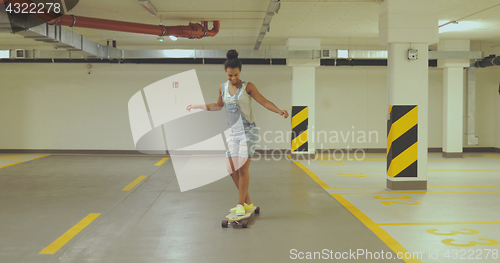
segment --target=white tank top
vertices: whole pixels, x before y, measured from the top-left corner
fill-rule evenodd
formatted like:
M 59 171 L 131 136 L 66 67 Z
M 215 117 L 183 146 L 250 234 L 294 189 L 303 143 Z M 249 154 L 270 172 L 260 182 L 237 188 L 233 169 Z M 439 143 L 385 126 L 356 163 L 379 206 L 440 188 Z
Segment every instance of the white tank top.
M 239 93 L 237 99 L 235 96 L 231 96 L 228 89 L 229 87 L 229 80 L 228 82 L 223 83 L 221 88 L 222 96 L 224 104 L 231 103 L 237 103 L 240 111 L 244 118 L 251 124 L 255 122 L 251 104 L 252 98 L 246 91 L 247 82 L 242 81 L 241 85 L 241 89 Z

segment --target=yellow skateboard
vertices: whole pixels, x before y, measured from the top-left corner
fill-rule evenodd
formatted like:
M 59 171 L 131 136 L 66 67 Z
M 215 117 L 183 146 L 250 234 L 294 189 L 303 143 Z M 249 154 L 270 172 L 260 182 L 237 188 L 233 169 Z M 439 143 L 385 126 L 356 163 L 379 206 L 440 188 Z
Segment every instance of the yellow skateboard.
M 245 215 L 239 216 L 237 216 L 235 212 L 230 213 L 225 217 L 229 220 L 222 220 L 222 228 L 226 228 L 230 225 L 240 225 L 244 228 L 248 228 L 248 221 L 242 219 L 246 219 L 249 218 L 255 211 L 255 214 L 260 214 L 260 207 L 254 207 L 254 209 L 246 211 Z

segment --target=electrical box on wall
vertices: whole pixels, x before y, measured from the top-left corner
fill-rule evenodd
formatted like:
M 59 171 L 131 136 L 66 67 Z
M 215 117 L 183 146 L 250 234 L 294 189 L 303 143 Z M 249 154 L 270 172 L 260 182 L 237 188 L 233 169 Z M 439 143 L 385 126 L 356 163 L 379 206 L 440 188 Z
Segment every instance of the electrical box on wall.
M 20 49 L 16 49 L 14 54 L 14 58 L 26 58 L 26 50 Z
M 408 59 L 411 60 L 417 60 L 418 58 L 418 50 L 414 49 L 409 49 L 408 52 Z

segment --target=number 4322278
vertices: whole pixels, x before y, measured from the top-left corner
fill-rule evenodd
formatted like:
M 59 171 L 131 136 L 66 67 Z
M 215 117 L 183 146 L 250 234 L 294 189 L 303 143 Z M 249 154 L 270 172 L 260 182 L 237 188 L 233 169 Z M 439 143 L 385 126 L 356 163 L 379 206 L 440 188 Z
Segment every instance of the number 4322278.
M 51 13 L 49 12 L 56 13 L 61 13 L 61 4 L 59 3 L 29 3 L 31 4 L 25 3 L 9 3 L 6 8 L 6 12 L 12 14 L 12 13 L 17 14 L 38 14 Z

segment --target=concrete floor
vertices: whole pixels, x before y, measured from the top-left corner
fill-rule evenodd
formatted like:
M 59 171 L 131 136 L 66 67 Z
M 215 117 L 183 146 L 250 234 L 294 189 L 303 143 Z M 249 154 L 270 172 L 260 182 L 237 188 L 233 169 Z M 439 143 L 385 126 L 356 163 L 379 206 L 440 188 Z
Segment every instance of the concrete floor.
M 312 256 L 334 257 L 337 251 L 353 262 L 406 262 L 398 259 L 372 259 L 352 254 L 358 250 L 375 253 L 405 251 L 425 251 L 424 259 L 409 262 L 456 262 L 442 258 L 445 247 L 441 241 L 449 237 L 437 235 L 455 230 L 471 234 L 473 230 L 481 234 L 471 239 L 486 244 L 472 247 L 447 247 L 451 249 L 500 249 L 494 241 L 500 240 L 500 187 L 500 155 L 468 155 L 462 160 L 447 160 L 431 154 L 429 164 L 429 193 L 400 193 L 385 191 L 384 164 L 383 155 L 368 155 L 364 162 L 338 162 L 334 160 L 319 162 L 293 162 L 285 159 L 253 161 L 250 167 L 251 181 L 250 191 L 253 203 L 261 207 L 261 214 L 251 216 L 249 229 L 221 228 L 221 222 L 237 201 L 237 190 L 229 176 L 204 187 L 181 193 L 170 160 L 159 166 L 154 166 L 164 157 L 144 156 L 77 155 L 45 155 L 0 155 L 0 262 L 72 262 L 248 262 L 286 262 L 299 260 L 292 258 Z M 99 213 L 97 217 L 53 254 L 38 254 L 89 215 Z M 421 204 L 413 206 L 386 206 L 378 204 L 389 196 L 417 201 Z M 121 190 L 141 175 L 147 177 L 129 192 Z M 430 249 L 440 249 L 440 260 L 425 260 Z M 470 244 L 456 238 L 455 244 Z M 439 229 L 432 235 L 425 232 L 431 229 Z M 485 238 L 491 241 L 481 241 L 476 238 Z
M 389 251 L 389 247 L 291 161 L 255 161 L 251 166 L 251 191 L 253 202 L 261 207 L 261 214 L 251 217 L 249 229 L 221 228 L 221 221 L 237 201 L 237 191 L 229 176 L 204 187 L 181 193 L 174 175 L 172 163 L 168 161 L 159 167 L 153 166 L 162 158 L 149 156 L 53 155 L 10 166 L 4 167 L 9 161 L 8 156 L 0 161 L 0 217 L 0 262 L 171 262 L 288 262 L 293 257 L 307 256 L 298 252 L 321 252 L 324 248 L 334 252 L 348 252 L 353 249 L 368 249 L 372 251 Z M 55 253 L 51 255 L 38 254 L 90 213 L 101 213 L 98 217 Z M 146 179 L 128 193 L 120 190 L 141 175 L 147 175 Z M 358 262 L 369 262 L 365 260 L 354 260 Z M 27 160 L 31 157 L 24 155 Z
M 369 154 L 361 161 L 337 161 L 328 156 L 323 160 L 296 163 L 337 200 L 352 212 L 361 221 L 367 226 L 396 253 L 400 252 L 406 254 L 415 255 L 414 259 L 405 262 L 499 262 L 500 238 L 500 168 L 500 155 L 489 153 L 466 153 L 461 159 L 448 159 L 441 157 L 441 153 L 430 153 L 427 174 L 428 191 L 390 191 L 385 188 L 385 154 Z

